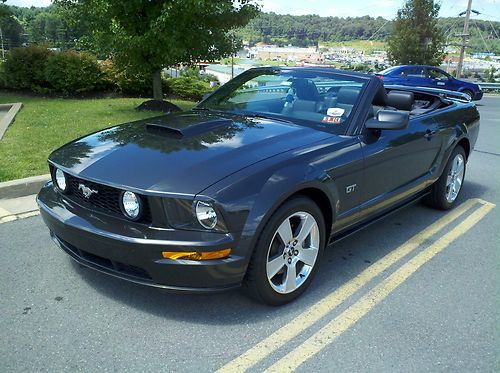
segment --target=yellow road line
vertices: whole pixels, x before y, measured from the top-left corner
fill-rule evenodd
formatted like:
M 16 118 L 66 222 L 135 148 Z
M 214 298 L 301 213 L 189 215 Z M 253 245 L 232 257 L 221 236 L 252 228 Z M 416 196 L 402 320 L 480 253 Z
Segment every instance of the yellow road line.
M 478 199 L 469 199 L 417 234 L 400 246 L 376 262 L 333 292 L 310 307 L 307 311 L 295 318 L 293 324 L 282 327 L 241 355 L 220 368 L 217 372 L 243 372 L 250 368 L 284 345 L 323 317 L 392 265 L 410 253 L 443 228 L 466 212 L 478 203 L 488 203 Z
M 306 361 L 315 355 L 341 335 L 345 331 L 357 322 L 379 303 L 383 300 L 394 290 L 405 281 L 421 267 L 451 244 L 455 240 L 469 230 L 485 216 L 496 205 L 483 202 L 481 207 L 476 210 L 449 232 L 445 234 L 438 240 L 404 264 L 372 290 L 362 297 L 355 303 L 308 339 L 302 344 L 293 350 L 269 368 L 266 372 L 274 372 L 293 371 Z
M 3 217 L 11 215 L 11 213 L 7 210 L 1 207 L 0 208 L 0 218 L 4 218 Z

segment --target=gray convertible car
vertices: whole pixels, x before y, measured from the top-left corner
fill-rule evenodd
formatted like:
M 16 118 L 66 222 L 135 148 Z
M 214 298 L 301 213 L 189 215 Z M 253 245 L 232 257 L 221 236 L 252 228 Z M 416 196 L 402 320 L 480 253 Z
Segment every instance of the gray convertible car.
M 429 89 L 387 86 L 375 76 L 321 68 L 259 68 L 249 70 L 230 81 L 189 111 L 119 125 L 78 139 L 54 151 L 48 159 L 52 179 L 37 195 L 41 213 L 54 241 L 74 260 L 98 271 L 140 284 L 177 291 L 210 292 L 243 287 L 254 297 L 267 304 L 280 305 L 297 298 L 311 284 L 325 248 L 370 223 L 420 198 L 437 209 L 451 209 L 457 202 L 464 179 L 466 164 L 478 136 L 479 114 L 474 104 L 460 93 Z

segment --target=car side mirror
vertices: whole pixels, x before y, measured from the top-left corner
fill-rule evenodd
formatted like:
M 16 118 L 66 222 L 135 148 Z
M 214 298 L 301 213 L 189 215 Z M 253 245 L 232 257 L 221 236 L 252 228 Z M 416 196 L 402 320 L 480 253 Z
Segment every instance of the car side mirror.
M 371 118 L 366 122 L 365 126 L 367 129 L 378 130 L 399 130 L 406 129 L 408 125 L 409 121 L 409 114 L 408 112 L 389 110 L 380 110 L 378 113 L 376 118 Z

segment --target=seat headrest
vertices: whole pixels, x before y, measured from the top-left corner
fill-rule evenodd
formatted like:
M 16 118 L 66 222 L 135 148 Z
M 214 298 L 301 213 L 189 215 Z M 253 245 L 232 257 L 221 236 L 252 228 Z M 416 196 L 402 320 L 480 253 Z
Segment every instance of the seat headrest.
M 302 100 L 313 101 L 320 101 L 321 97 L 317 88 L 315 84 L 311 81 L 307 79 L 302 78 L 298 78 L 293 80 L 291 87 L 295 89 L 297 97 Z
M 380 106 L 383 107 L 387 106 L 388 98 L 387 92 L 385 88 L 381 86 L 377 91 L 372 101 L 372 105 L 376 106 Z
M 360 88 L 350 87 L 341 87 L 338 92 L 337 99 L 338 103 L 354 105 L 358 97 L 360 92 Z
M 413 92 L 399 91 L 389 91 L 388 96 L 387 105 L 396 108 L 397 110 L 410 111 L 412 110 L 414 102 L 414 96 Z

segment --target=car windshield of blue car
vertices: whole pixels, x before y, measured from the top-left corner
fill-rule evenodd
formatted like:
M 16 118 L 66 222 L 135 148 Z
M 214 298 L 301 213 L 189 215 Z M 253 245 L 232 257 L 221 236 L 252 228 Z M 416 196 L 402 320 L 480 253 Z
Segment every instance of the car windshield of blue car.
M 278 69 L 270 70 L 254 70 L 244 73 L 227 83 L 197 106 L 195 110 L 210 110 L 235 114 L 280 120 L 285 120 L 297 124 L 316 128 L 337 134 L 342 134 L 346 132 L 350 116 L 368 79 L 364 77 L 360 77 L 322 71 L 299 69 L 285 70 Z

